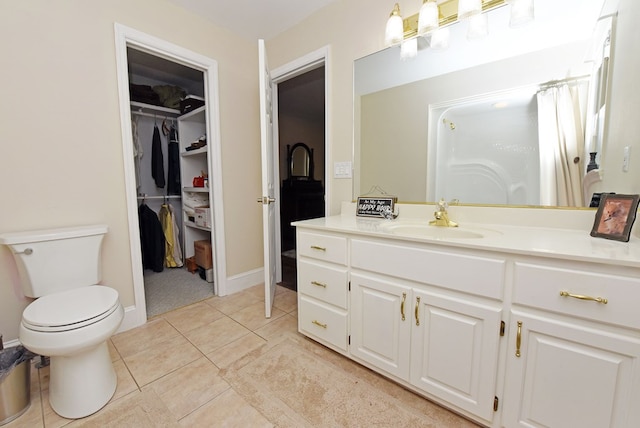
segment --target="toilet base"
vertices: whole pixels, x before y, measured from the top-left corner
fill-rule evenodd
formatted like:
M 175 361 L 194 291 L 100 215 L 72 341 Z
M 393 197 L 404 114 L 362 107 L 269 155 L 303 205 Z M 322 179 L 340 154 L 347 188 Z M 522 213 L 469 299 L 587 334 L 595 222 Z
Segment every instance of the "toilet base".
M 76 419 L 88 416 L 96 412 L 106 405 L 113 395 L 117 385 L 117 378 L 111 359 L 106 341 L 98 345 L 80 353 L 69 356 L 51 356 L 50 361 L 49 398 L 52 409 L 61 416 L 70 419 Z

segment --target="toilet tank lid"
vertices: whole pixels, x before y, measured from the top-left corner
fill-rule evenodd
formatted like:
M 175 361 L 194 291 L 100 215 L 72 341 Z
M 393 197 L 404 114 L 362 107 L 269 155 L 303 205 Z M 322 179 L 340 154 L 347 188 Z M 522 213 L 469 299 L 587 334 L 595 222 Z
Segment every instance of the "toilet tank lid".
M 103 234 L 107 234 L 108 226 L 103 224 L 93 225 L 37 230 L 30 231 L 12 232 L 0 234 L 0 244 L 8 245 L 29 243 L 63 239 Z

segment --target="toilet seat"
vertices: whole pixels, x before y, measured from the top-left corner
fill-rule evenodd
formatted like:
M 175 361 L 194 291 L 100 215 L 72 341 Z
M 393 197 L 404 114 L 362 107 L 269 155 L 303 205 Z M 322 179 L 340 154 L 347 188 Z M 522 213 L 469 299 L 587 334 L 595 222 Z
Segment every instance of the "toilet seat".
M 25 328 L 36 331 L 45 332 L 59 332 L 73 330 L 93 324 L 107 317 L 117 310 L 120 305 L 117 290 L 105 286 L 96 285 L 77 288 L 44 296 L 31 303 L 23 312 L 22 321 Z

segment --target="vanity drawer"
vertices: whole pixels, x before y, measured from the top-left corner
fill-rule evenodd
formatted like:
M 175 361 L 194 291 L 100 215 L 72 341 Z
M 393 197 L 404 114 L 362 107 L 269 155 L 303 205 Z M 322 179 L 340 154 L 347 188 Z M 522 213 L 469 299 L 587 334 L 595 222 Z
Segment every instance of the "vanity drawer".
M 303 231 L 299 231 L 297 239 L 297 251 L 299 255 L 330 262 L 345 265 L 347 264 L 347 241 L 346 237 L 337 236 Z
M 348 277 L 346 267 L 335 267 L 305 260 L 298 260 L 298 278 L 297 285 L 299 293 L 305 294 L 327 303 L 346 309 L 347 307 L 347 299 Z
M 347 348 L 347 315 L 345 311 L 341 311 L 313 300 L 303 295 L 299 295 L 298 322 L 298 327 L 300 332 L 306 335 L 320 340 L 332 345 L 337 348 L 346 352 Z
M 638 306 L 640 302 L 640 278 L 612 275 L 569 268 L 517 262 L 514 269 L 515 279 L 513 301 L 517 304 L 546 310 L 611 324 L 640 329 L 640 318 L 638 314 Z M 590 301 L 568 296 L 562 296 L 561 292 L 588 297 L 608 299 L 606 304 Z
M 351 267 L 410 280 L 495 299 L 502 300 L 505 278 L 505 260 L 466 254 L 459 254 L 364 240 L 352 239 L 351 244 Z

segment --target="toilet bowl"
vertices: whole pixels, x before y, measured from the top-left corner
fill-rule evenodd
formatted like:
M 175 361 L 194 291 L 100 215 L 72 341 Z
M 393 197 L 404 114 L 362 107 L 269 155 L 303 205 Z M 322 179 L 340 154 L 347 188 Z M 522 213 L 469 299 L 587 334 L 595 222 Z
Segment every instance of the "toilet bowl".
M 103 236 L 106 232 L 106 226 L 93 226 L 18 233 L 0 235 L 0 243 L 8 246 L 13 252 L 25 295 L 38 298 L 24 309 L 19 330 L 19 339 L 26 348 L 37 354 L 50 357 L 49 398 L 52 409 L 61 416 L 71 419 L 82 418 L 98 411 L 111 399 L 118 384 L 106 341 L 120 326 L 125 314 L 116 289 L 98 284 L 100 275 L 100 249 Z

